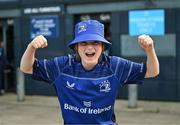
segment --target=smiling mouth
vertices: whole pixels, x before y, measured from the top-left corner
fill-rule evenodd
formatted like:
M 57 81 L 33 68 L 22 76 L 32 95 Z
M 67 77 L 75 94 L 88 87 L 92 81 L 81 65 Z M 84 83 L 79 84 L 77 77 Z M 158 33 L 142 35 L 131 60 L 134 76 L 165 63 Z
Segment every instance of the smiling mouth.
M 84 54 L 88 57 L 93 57 L 95 54 L 95 52 L 91 53 L 86 53 Z

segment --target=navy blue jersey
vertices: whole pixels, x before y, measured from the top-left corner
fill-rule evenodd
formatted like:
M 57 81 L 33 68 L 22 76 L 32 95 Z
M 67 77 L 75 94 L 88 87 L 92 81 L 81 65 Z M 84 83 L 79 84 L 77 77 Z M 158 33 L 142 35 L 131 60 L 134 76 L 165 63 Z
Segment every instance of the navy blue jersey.
M 73 56 L 68 56 L 56 57 L 52 59 L 48 60 L 42 60 L 40 61 L 36 60 L 33 67 L 33 77 L 36 79 L 42 80 L 50 83 L 55 86 L 60 104 L 65 125 L 66 124 L 116 124 L 114 118 L 114 108 L 115 98 L 118 90 L 120 86 L 131 83 L 141 83 L 144 78 L 146 70 L 146 66 L 143 64 L 135 63 L 125 59 L 118 57 L 114 56 L 110 57 L 103 55 L 100 62 L 91 70 L 87 70 L 83 68 L 82 64 Z

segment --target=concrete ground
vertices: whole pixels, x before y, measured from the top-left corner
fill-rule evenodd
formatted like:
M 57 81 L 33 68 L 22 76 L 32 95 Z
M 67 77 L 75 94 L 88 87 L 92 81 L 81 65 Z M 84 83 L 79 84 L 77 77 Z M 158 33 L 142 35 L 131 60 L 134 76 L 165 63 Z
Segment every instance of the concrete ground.
M 0 125 L 59 125 L 63 123 L 62 118 L 60 112 L 58 101 L 56 97 L 42 96 L 26 96 L 26 100 L 22 102 L 18 102 L 16 98 L 17 98 L 15 94 L 6 94 L 2 96 L 0 96 Z M 167 102 L 147 101 L 138 101 L 138 108 L 134 109 L 131 109 L 127 108 L 127 101 L 125 100 L 116 100 L 115 109 L 115 110 L 117 121 L 120 125 L 180 125 L 180 103 L 178 102 Z

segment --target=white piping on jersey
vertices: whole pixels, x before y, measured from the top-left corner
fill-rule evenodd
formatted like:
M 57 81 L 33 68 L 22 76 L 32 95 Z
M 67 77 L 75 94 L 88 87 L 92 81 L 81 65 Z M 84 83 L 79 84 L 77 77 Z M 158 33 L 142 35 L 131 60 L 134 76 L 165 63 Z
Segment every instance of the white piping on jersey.
M 115 69 L 115 74 L 117 74 L 118 66 L 120 61 L 119 58 Z
M 128 79 L 132 70 L 133 63 L 132 61 L 130 67 L 127 78 L 125 79 L 124 83 L 127 82 Z
M 56 57 L 54 58 L 55 64 L 58 70 L 58 74 L 60 74 L 60 70 L 58 64 L 58 58 Z
M 44 60 L 44 64 L 43 62 L 44 65 L 44 69 L 45 67 L 46 74 L 49 80 L 50 80 L 49 75 L 48 73 L 46 64 L 47 60 L 45 58 Z
M 69 54 L 68 53 L 69 61 L 69 66 L 71 66 L 71 57 L 73 57 Z
M 141 72 L 142 74 L 143 70 L 143 63 L 141 63 L 140 73 Z
M 113 76 L 114 74 L 104 77 L 96 78 L 82 78 L 70 75 L 69 74 L 61 73 L 62 75 L 66 76 L 77 79 L 91 80 L 98 80 L 108 78 Z

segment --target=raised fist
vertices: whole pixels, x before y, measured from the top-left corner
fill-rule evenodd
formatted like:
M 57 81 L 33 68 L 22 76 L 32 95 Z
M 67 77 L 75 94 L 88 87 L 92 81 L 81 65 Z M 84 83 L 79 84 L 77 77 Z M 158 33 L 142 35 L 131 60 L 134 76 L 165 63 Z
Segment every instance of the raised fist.
M 148 35 L 140 35 L 138 38 L 139 45 L 146 51 L 152 50 L 154 47 L 152 38 Z
M 32 40 L 30 44 L 33 48 L 38 49 L 39 48 L 43 48 L 47 46 L 48 46 L 47 40 L 44 36 L 40 35 L 38 36 L 37 36 Z

